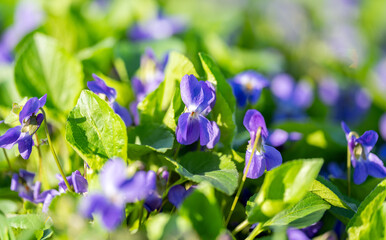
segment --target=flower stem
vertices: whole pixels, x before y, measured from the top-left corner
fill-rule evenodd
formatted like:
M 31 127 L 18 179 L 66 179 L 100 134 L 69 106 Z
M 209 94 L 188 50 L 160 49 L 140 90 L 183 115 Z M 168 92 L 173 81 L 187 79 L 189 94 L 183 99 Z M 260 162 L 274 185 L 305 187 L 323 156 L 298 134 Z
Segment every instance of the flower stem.
M 178 145 L 174 155 L 174 160 L 177 160 L 178 154 L 180 150 L 181 146 L 181 144 L 177 143 Z
M 39 139 L 37 133 L 35 133 L 36 145 L 36 147 L 38 151 L 39 161 L 39 165 L 38 169 L 39 173 L 39 178 L 40 182 L 44 182 L 42 181 L 43 175 L 43 171 L 42 160 L 42 156 L 41 152 Z
M 257 145 L 259 141 L 261 133 L 261 127 L 259 127 L 256 133 L 256 137 L 254 143 L 251 155 L 249 161 L 248 161 L 246 169 L 243 175 L 242 180 L 240 184 L 239 188 L 235 197 L 230 211 L 226 220 L 226 226 L 227 226 L 234 210 L 238 201 L 241 191 L 246 180 L 247 176 L 251 163 L 253 157 L 257 147 Z
M 347 146 L 347 173 L 348 189 L 348 193 L 347 193 L 350 198 L 351 190 L 351 154 L 349 148 L 349 146 Z
M 232 232 L 233 235 L 237 234 L 239 232 L 245 228 L 249 225 L 249 222 L 246 220 L 245 220 L 239 224 Z
M 263 231 L 262 226 L 262 225 L 260 222 L 251 233 L 245 240 L 252 240 L 259 234 Z
M 4 155 L 8 164 L 10 171 L 12 171 L 12 167 L 10 161 L 6 152 L 4 148 L 2 148 L 3 150 Z
M 54 158 L 57 166 L 67 187 L 67 188 L 70 192 L 74 192 L 73 191 L 67 180 L 66 175 L 65 175 L 63 170 L 61 166 L 55 151 L 53 147 L 49 133 L 47 122 L 46 114 L 43 108 L 40 108 L 44 116 L 45 128 L 46 133 L 48 142 L 49 145 Z

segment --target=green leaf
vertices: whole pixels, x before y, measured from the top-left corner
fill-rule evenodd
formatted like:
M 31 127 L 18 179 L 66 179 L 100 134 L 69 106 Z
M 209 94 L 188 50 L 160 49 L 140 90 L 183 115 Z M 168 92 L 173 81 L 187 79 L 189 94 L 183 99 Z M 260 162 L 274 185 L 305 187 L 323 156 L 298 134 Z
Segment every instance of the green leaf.
M 13 228 L 20 229 L 35 229 L 33 230 L 43 229 L 45 225 L 45 223 L 44 225 L 45 219 L 44 215 L 40 214 L 26 214 L 22 215 L 16 215 L 9 217 L 8 218 L 8 225 Z
M 66 127 L 66 139 L 68 142 L 74 149 L 89 165 L 92 169 L 100 169 L 107 160 L 114 157 L 119 157 L 126 160 L 127 156 L 127 138 L 126 127 L 119 115 L 115 114 L 112 108 L 103 100 L 95 94 L 85 89 L 81 94 L 75 107 L 70 113 L 68 119 Z
M 79 61 L 72 56 L 57 44 L 56 40 L 41 34 L 35 34 L 25 46 L 19 57 L 16 59 L 15 68 L 15 84 L 21 96 L 40 97 L 47 93 L 47 107 L 62 111 L 67 111 L 72 108 L 76 99 L 83 87 L 83 77 L 82 66 Z
M 386 180 L 383 180 L 365 199 L 360 205 L 357 212 L 350 221 L 347 226 L 346 229 L 348 233 L 349 239 L 384 239 L 386 236 L 386 206 L 385 202 L 386 194 Z
M 357 210 L 357 206 L 353 203 L 348 203 L 350 202 L 346 201 L 344 196 L 339 190 L 336 186 L 335 186 L 329 181 L 321 177 L 318 177 L 313 183 L 311 188 L 310 191 L 311 192 L 319 196 L 332 205 L 338 207 L 346 209 L 348 209 L 355 212 Z
M 8 107 L 12 106 L 13 102 L 14 102 L 20 99 L 20 97 L 16 89 L 14 81 L 14 77 L 13 68 L 12 66 L 4 65 L 0 65 L 0 105 L 7 107 Z
M 235 119 L 234 115 L 236 103 L 231 86 L 229 85 L 218 67 L 211 58 L 207 55 L 203 53 L 199 53 L 200 59 L 207 78 L 216 88 L 216 103 L 212 111 L 213 116 L 221 131 L 220 142 L 227 146 L 231 145 L 234 135 L 236 126 L 235 125 Z
M 180 93 L 180 89 L 178 85 L 175 90 L 174 95 L 169 108 L 168 109 L 163 120 L 163 123 L 168 127 L 174 131 L 175 131 L 178 123 L 178 119 L 181 114 L 183 113 L 185 106 L 182 101 Z
M 174 141 L 174 135 L 165 127 L 161 125 L 152 124 L 150 125 L 142 125 L 132 128 L 128 133 L 128 153 L 129 157 L 134 158 L 145 154 L 149 152 L 154 151 L 162 153 L 165 153 L 167 150 L 172 149 Z
M 190 152 L 182 157 L 181 161 L 177 162 L 169 158 L 163 157 L 170 162 L 176 167 L 175 170 L 176 172 L 190 180 L 199 183 L 205 181 L 209 182 L 214 188 L 229 195 L 233 194 L 236 189 L 238 185 L 238 173 L 234 164 L 229 156 L 210 152 Z
M 271 226 L 281 226 L 290 225 L 291 227 L 302 228 L 309 226 L 314 223 L 320 220 L 326 210 L 330 208 L 329 204 L 321 198 L 315 194 L 308 192 L 304 198 L 293 206 L 279 213 L 271 219 L 264 224 L 264 227 Z
M 303 160 L 296 160 L 287 162 L 276 168 L 266 173 L 265 179 L 258 195 L 252 202 L 250 202 L 247 211 L 248 221 L 252 223 L 259 222 L 264 222 L 275 216 L 278 213 L 290 206 L 298 202 L 303 198 L 310 188 L 320 169 L 323 163 L 323 159 L 305 159 Z
M 216 200 L 214 189 L 207 183 L 203 183 L 198 186 L 198 188 L 194 191 L 185 199 L 180 208 L 178 212 L 179 216 L 183 216 L 190 220 L 194 228 L 200 236 L 200 239 L 215 239 L 219 235 L 223 228 L 223 224 L 222 215 Z

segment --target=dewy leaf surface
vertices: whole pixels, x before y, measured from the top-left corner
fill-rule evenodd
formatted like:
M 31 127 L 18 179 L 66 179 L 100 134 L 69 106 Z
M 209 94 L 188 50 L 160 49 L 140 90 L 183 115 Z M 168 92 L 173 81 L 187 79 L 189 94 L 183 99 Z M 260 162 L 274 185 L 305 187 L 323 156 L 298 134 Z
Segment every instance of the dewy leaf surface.
M 74 109 L 70 112 L 66 128 L 66 138 L 68 142 L 89 165 L 91 168 L 100 169 L 109 158 L 120 157 L 126 161 L 127 155 L 127 138 L 126 127 L 120 116 L 114 113 L 114 112 L 106 102 L 90 91 L 84 90 L 78 100 L 77 104 Z
M 40 34 L 35 34 L 25 46 L 20 56 L 16 59 L 15 68 L 15 80 L 16 86 L 21 96 L 36 97 L 40 97 L 47 93 L 47 102 L 46 106 L 53 109 L 63 111 L 68 111 L 72 109 L 77 98 L 83 87 L 83 75 L 82 66 L 80 62 L 69 54 L 66 50 L 59 46 L 56 40 L 47 36 Z

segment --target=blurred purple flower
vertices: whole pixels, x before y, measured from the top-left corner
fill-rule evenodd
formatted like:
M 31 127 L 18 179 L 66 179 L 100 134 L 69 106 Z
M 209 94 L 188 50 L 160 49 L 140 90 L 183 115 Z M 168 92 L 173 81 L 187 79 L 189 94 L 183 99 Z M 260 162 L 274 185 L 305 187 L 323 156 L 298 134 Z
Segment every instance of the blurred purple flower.
M 269 84 L 268 80 L 260 74 L 254 71 L 250 70 L 251 71 L 246 71 L 241 73 L 237 75 L 232 79 L 229 80 L 230 85 L 231 85 L 238 104 L 241 107 L 246 107 L 247 101 L 254 105 L 259 99 L 261 94 L 262 89 L 268 86 Z
M 91 81 L 87 82 L 87 85 L 90 90 L 96 94 L 102 99 L 105 100 L 114 111 L 115 113 L 119 115 L 127 127 L 128 126 L 132 125 L 132 122 L 130 114 L 128 110 L 120 105 L 115 101 L 117 96 L 116 90 L 114 88 L 108 87 L 104 81 L 96 75 L 94 74 L 92 75 L 95 81 Z
M 386 141 L 386 114 L 383 114 L 380 119 L 379 124 L 379 128 L 380 134 L 383 140 Z
M 351 157 L 351 163 L 354 169 L 354 176 L 353 176 L 355 184 L 361 184 L 367 179 L 368 175 L 378 178 L 382 178 L 386 177 L 386 169 L 382 161 L 374 154 L 369 152 L 372 150 L 378 139 L 378 135 L 374 130 L 366 131 L 363 135 L 358 138 L 355 137 L 354 134 L 349 134 L 352 132 L 347 125 L 342 121 L 342 127 L 345 132 Z
M 38 180 L 35 184 L 34 181 L 35 174 L 31 172 L 24 170 L 20 170 L 18 174 L 13 174 L 11 182 L 10 190 L 18 192 L 20 197 L 36 204 L 40 203 L 44 203 L 43 206 L 43 213 L 47 210 L 50 202 L 46 201 L 48 197 L 59 195 L 59 192 L 53 189 L 41 192 L 41 184 Z
M 172 187 L 171 187 L 168 193 L 168 198 L 170 203 L 171 203 L 176 207 L 178 208 L 181 205 L 185 198 L 191 194 L 195 188 L 195 186 L 190 187 L 187 191 L 184 186 L 180 185 L 176 185 Z
M 323 224 L 322 222 L 317 222 L 305 228 L 301 229 L 291 228 L 291 227 L 287 229 L 287 232 L 288 240 L 308 240 L 312 239 L 321 228 Z
M 71 174 L 71 176 L 66 177 L 69 184 L 73 189 L 76 193 L 86 193 L 88 189 L 88 184 L 87 180 L 81 175 L 81 173 L 77 170 Z M 67 187 L 61 175 L 59 174 L 56 176 L 59 181 L 59 191 L 60 193 L 64 193 L 67 189 Z
M 256 150 L 253 154 L 249 170 L 247 174 L 247 178 L 255 179 L 263 175 L 266 168 L 268 171 L 282 164 L 282 157 L 279 151 L 272 147 L 264 144 L 268 136 L 268 132 L 264 118 L 258 110 L 251 109 L 246 112 L 243 122 L 244 125 L 250 134 L 251 139 L 247 148 L 245 159 L 245 164 L 244 173 L 245 173 L 248 162 L 251 156 L 256 135 L 258 128 L 261 127 L 261 136 L 257 146 Z
M 200 141 L 201 146 L 205 146 L 211 149 L 216 145 L 220 137 L 220 130 L 215 122 L 210 122 L 205 116 L 213 109 L 216 99 L 215 90 L 211 83 L 207 81 L 198 81 L 194 75 L 186 75 L 182 78 L 180 86 L 182 101 L 184 102 L 187 108 L 187 112 L 183 113 L 178 120 L 178 125 L 176 131 L 177 141 L 181 144 L 188 145 L 198 140 Z
M 275 76 L 271 84 L 271 90 L 276 99 L 278 107 L 275 113 L 275 117 L 276 121 L 288 119 L 293 119 L 297 120 L 305 118 L 305 110 L 312 105 L 314 96 L 313 95 L 313 90 L 310 84 L 306 81 L 302 80 L 297 83 L 294 80 L 290 75 L 286 74 L 280 74 Z
M 138 201 L 147 198 L 155 189 L 155 174 L 152 170 L 147 172 L 143 171 L 137 172 L 132 178 L 128 178 L 127 173 L 127 168 L 125 162 L 121 159 L 117 158 L 108 161 L 104 166 L 100 173 L 99 178 L 102 189 L 102 193 L 91 193 L 81 202 L 80 209 L 81 214 L 86 217 L 92 219 L 93 214 L 97 213 L 101 215 L 104 226 L 109 230 L 113 230 L 123 221 L 125 212 L 125 204 Z
M 330 175 L 334 178 L 341 179 L 346 179 L 346 174 L 344 170 L 342 170 L 342 168 L 338 163 L 334 162 L 330 162 L 327 166 L 328 171 Z
M 10 149 L 16 144 L 18 144 L 18 148 L 21 155 L 23 159 L 28 159 L 32 151 L 32 147 L 34 144 L 32 137 L 36 132 L 39 128 L 44 119 L 44 115 L 42 113 L 38 114 L 39 110 L 45 105 L 47 95 L 45 95 L 39 99 L 35 97 L 28 100 L 23 107 L 19 114 L 19 122 L 22 124 L 6 131 L 0 138 L 0 148 Z
M 350 86 L 345 89 L 339 87 L 339 85 L 332 79 L 323 79 L 319 85 L 319 89 L 318 90 L 320 99 L 328 106 L 332 107 L 333 118 L 338 121 L 343 121 L 348 122 L 352 124 L 357 124 L 366 114 L 371 105 L 371 100 L 368 94 L 361 88 L 357 86 Z
M 274 147 L 279 147 L 283 145 L 288 141 L 298 141 L 302 138 L 302 134 L 298 132 L 287 132 L 281 129 L 275 129 L 275 130 L 271 132 L 266 142 Z
M 147 211 L 150 212 L 160 209 L 160 208 L 162 204 L 162 197 L 155 191 L 152 193 L 145 199 L 144 206 Z
M 160 11 L 159 13 L 155 18 L 142 22 L 138 23 L 132 27 L 129 33 L 130 38 L 135 41 L 156 40 L 168 38 L 175 34 L 182 32 L 186 29 L 186 24 L 183 18 L 175 16 L 168 17 L 163 15 Z
M 12 53 L 14 48 L 25 35 L 32 31 L 41 24 L 44 18 L 44 13 L 42 9 L 35 3 L 21 2 L 17 7 L 15 11 L 14 20 L 14 24 L 7 29 L 5 31 L 1 37 L 0 44 L 0 63 L 4 62 L 9 63 L 13 61 L 13 55 Z

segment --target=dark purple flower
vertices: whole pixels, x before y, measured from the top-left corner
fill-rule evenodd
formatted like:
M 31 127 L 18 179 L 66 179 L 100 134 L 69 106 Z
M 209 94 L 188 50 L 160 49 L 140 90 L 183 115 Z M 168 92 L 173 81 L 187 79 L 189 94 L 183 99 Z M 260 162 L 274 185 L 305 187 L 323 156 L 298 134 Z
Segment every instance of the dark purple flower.
M 138 201 L 144 199 L 154 192 L 156 186 L 155 179 L 156 177 L 153 171 L 146 172 L 142 171 L 137 172 L 132 178 L 128 178 L 127 173 L 127 167 L 125 163 L 122 159 L 116 158 L 107 162 L 101 171 L 99 177 L 100 183 L 103 191 L 99 193 L 90 193 L 82 202 L 80 206 L 80 210 L 83 216 L 92 219 L 94 213 L 100 214 L 104 225 L 109 230 L 113 230 L 121 223 L 124 218 L 124 214 L 125 204 Z
M 20 197 L 36 204 L 40 203 L 44 203 L 43 206 L 43 212 L 47 211 L 50 201 L 48 203 L 47 198 L 54 196 L 59 195 L 59 192 L 55 190 L 48 190 L 41 193 L 41 183 L 38 181 L 34 183 L 35 174 L 31 172 L 24 170 L 20 170 L 18 174 L 13 174 L 10 190 L 18 192 Z
M 322 222 L 317 222 L 305 228 L 301 229 L 291 228 L 291 227 L 287 229 L 287 234 L 288 240 L 309 240 L 313 238 L 321 228 L 323 224 Z
M 184 186 L 180 185 L 175 185 L 169 189 L 168 196 L 169 202 L 173 204 L 174 206 L 178 208 L 182 203 L 187 196 L 189 196 L 195 188 L 194 186 L 190 187 L 187 191 Z
M 175 34 L 179 33 L 185 30 L 186 24 L 184 20 L 180 17 L 173 16 L 169 17 L 165 16 L 160 12 L 155 18 L 142 22 L 136 24 L 132 28 L 129 34 L 131 39 L 135 41 L 154 40 L 164 39 L 170 37 Z
M 13 61 L 13 50 L 22 38 L 41 24 L 44 18 L 44 13 L 37 3 L 33 3 L 23 2 L 18 5 L 15 11 L 14 20 L 13 25 L 6 29 L 1 37 L 0 42 L 0 63 L 4 62 L 9 63 Z M 28 19 L 28 21 L 25 20 Z
M 39 128 L 44 119 L 44 115 L 42 113 L 38 114 L 39 110 L 45 105 L 47 95 L 45 95 L 39 99 L 35 97 L 28 100 L 21 110 L 19 114 L 19 122 L 22 124 L 6 131 L 7 132 L 0 137 L 0 148 L 10 149 L 16 144 L 18 144 L 19 152 L 23 159 L 28 159 L 32 151 L 32 147 L 34 144 L 32 137 L 36 132 Z
M 335 162 L 332 162 L 327 165 L 328 173 L 334 178 L 342 179 L 346 179 L 346 174 L 344 170 L 342 170 L 342 168 L 339 164 Z
M 86 193 L 88 189 L 88 184 L 87 180 L 81 175 L 81 173 L 77 170 L 71 174 L 71 176 L 66 177 L 69 184 L 73 189 L 76 193 Z M 67 189 L 67 187 L 61 175 L 60 174 L 56 176 L 59 180 L 59 191 L 60 193 L 64 193 Z
M 198 81 L 194 75 L 186 75 L 182 78 L 180 86 L 182 99 L 186 106 L 187 111 L 180 116 L 178 120 L 178 125 L 176 131 L 177 140 L 180 144 L 187 145 L 191 144 L 199 139 L 201 146 L 205 146 L 209 148 L 213 148 L 220 138 L 220 132 L 216 122 L 210 122 L 205 116 L 211 111 L 214 106 L 216 99 L 215 91 L 211 83 L 207 81 Z
M 360 87 L 351 85 L 345 88 L 341 88 L 333 79 L 325 79 L 319 83 L 319 88 L 318 90 L 320 99 L 328 106 L 331 106 L 332 110 L 332 116 L 335 120 L 348 122 L 353 124 L 357 124 L 366 114 L 371 105 L 371 100 L 368 94 Z
M 311 106 L 313 102 L 313 91 L 311 86 L 306 80 L 302 80 L 297 83 L 294 80 L 290 75 L 284 74 L 280 74 L 275 76 L 271 84 L 271 90 L 275 97 L 277 101 L 278 107 L 275 114 L 275 119 L 278 120 L 293 119 L 297 120 L 299 119 L 303 119 L 305 116 L 304 110 Z
M 374 130 L 367 131 L 361 136 L 357 138 L 349 128 L 343 121 L 342 123 L 342 127 L 345 132 L 351 157 L 351 163 L 354 169 L 354 174 L 353 176 L 355 184 L 361 184 L 366 180 L 368 175 L 372 176 L 376 178 L 382 178 L 386 177 L 386 169 L 382 161 L 374 154 L 370 152 L 376 143 L 378 139 L 378 135 Z
M 105 100 L 114 111 L 115 113 L 119 115 L 127 127 L 128 126 L 132 125 L 132 122 L 131 117 L 129 111 L 125 108 L 121 106 L 115 101 L 117 96 L 116 90 L 114 88 L 108 87 L 104 81 L 96 75 L 94 74 L 92 75 L 95 81 L 91 81 L 87 82 L 87 85 L 90 90 L 96 94 L 102 99 Z
M 144 206 L 147 211 L 150 212 L 160 209 L 160 208 L 162 204 L 162 197 L 156 192 L 154 192 L 151 194 L 145 199 Z
M 264 118 L 261 113 L 256 110 L 252 109 L 247 111 L 243 121 L 244 125 L 250 134 L 251 139 L 248 146 L 245 157 L 246 164 L 245 162 L 244 174 L 251 156 L 256 135 L 258 128 L 261 127 L 261 136 L 256 149 L 253 155 L 250 166 L 247 176 L 248 178 L 255 179 L 263 175 L 266 168 L 268 172 L 282 163 L 282 157 L 279 151 L 272 147 L 264 144 L 268 136 L 268 131 L 265 122 Z
M 288 141 L 298 141 L 302 138 L 302 134 L 298 132 L 287 132 L 281 129 L 275 129 L 275 130 L 271 132 L 267 141 L 269 144 L 275 147 L 278 147 L 283 145 Z
M 268 80 L 260 74 L 254 71 L 250 70 L 251 71 L 246 71 L 236 75 L 233 79 L 229 80 L 230 85 L 232 86 L 233 92 L 237 100 L 237 102 L 240 107 L 244 107 L 248 100 L 251 104 L 255 104 L 259 99 L 261 94 L 262 89 L 268 86 L 269 84 Z

